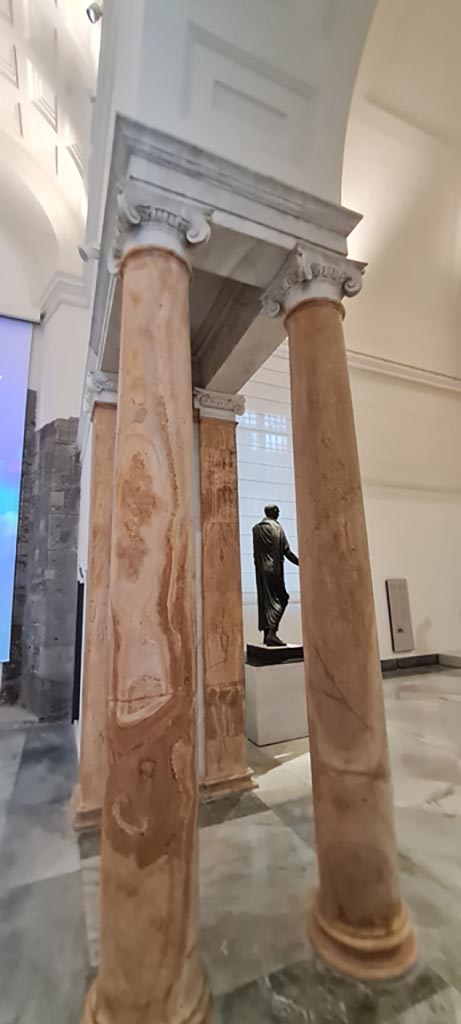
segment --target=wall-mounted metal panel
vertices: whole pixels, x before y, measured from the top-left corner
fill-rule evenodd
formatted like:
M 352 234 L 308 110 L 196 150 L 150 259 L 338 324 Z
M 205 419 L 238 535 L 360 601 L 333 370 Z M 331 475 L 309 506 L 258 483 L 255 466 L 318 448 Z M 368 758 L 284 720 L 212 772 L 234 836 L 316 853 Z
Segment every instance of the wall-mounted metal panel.
M 406 579 L 388 579 L 386 584 L 392 639 L 393 650 L 397 653 L 414 651 L 414 638 L 409 600 L 408 583 Z

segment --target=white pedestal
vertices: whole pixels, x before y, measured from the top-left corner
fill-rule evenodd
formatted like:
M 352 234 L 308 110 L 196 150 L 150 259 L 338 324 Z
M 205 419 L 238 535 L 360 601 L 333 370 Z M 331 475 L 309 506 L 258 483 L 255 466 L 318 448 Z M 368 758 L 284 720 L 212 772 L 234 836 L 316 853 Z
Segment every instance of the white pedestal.
M 278 665 L 261 666 L 245 665 L 247 737 L 254 743 L 259 746 L 303 738 L 308 736 L 304 664 L 301 660 Z

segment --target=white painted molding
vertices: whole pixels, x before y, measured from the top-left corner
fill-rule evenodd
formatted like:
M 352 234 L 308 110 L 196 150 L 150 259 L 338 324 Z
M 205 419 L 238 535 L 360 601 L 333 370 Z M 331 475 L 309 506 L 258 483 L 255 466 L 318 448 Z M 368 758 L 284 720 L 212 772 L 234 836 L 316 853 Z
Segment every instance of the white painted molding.
M 351 297 L 356 295 L 360 292 L 366 264 L 348 259 L 340 255 L 314 246 L 298 243 L 280 271 L 262 298 L 263 309 L 268 316 L 275 317 L 294 309 L 301 301 L 313 298 L 328 298 L 340 302 L 344 296 Z
M 387 359 L 347 349 L 347 356 L 349 369 L 370 373 L 374 373 L 429 387 L 434 387 L 461 393 L 461 378 L 456 377 Z
M 83 401 L 83 411 L 90 414 L 91 418 L 96 403 L 117 405 L 118 375 L 99 371 L 88 372 Z
M 40 310 L 36 308 L 21 309 L 15 308 L 14 310 L 2 309 L 0 311 L 0 317 L 15 320 L 27 322 L 33 324 L 40 324 Z
M 117 199 L 118 213 L 113 244 L 108 259 L 109 273 L 118 274 L 123 257 L 132 247 L 147 246 L 170 249 L 187 262 L 191 247 L 207 243 L 211 233 L 210 222 L 212 211 L 189 205 L 185 201 L 133 182 L 128 182 L 119 188 Z
M 69 305 L 84 308 L 88 308 L 89 304 L 89 299 L 85 283 L 82 278 L 73 275 L 56 273 L 52 278 L 41 298 L 40 307 L 42 311 L 41 316 L 42 322 L 51 318 L 61 305 Z
M 241 395 L 232 395 L 198 388 L 194 388 L 193 394 L 194 408 L 199 411 L 201 417 L 206 417 L 231 420 L 235 421 L 237 416 L 242 416 L 245 411 L 245 398 Z
M 348 365 L 350 370 L 372 373 L 386 376 L 426 387 L 432 387 L 447 390 L 461 394 L 461 378 L 392 360 L 346 348 Z M 288 340 L 287 337 L 275 354 L 288 362 L 289 358 Z

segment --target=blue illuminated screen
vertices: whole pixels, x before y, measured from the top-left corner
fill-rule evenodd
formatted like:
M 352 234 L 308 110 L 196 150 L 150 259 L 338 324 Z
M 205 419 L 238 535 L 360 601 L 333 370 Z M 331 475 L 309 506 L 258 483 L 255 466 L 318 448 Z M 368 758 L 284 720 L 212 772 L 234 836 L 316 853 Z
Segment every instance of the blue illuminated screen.
M 32 329 L 29 323 L 0 317 L 0 664 L 9 660 L 18 519 L 24 434 L 25 410 L 29 368 L 31 333 Z

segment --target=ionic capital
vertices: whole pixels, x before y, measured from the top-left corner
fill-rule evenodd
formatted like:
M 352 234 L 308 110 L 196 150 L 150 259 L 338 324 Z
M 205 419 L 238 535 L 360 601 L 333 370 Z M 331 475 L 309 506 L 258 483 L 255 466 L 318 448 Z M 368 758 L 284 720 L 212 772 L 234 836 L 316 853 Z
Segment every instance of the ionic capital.
M 274 317 L 290 311 L 306 299 L 319 298 L 328 298 L 339 302 L 346 296 L 351 297 L 356 295 L 361 289 L 366 264 L 351 260 L 338 254 L 312 246 L 299 243 L 288 258 L 282 269 L 262 298 L 263 308 L 267 315 Z
M 106 373 L 99 370 L 97 371 L 89 372 L 87 376 L 83 402 L 83 410 L 88 413 L 92 418 L 95 403 L 117 405 L 118 374 Z
M 201 417 L 208 417 L 234 421 L 245 413 L 245 398 L 241 395 L 228 394 L 199 388 L 194 388 L 193 396 L 194 408 L 199 411 Z
M 123 259 L 131 249 L 139 247 L 149 247 L 165 249 L 173 252 L 189 265 L 188 257 L 192 247 L 206 243 L 210 236 L 210 222 L 212 211 L 203 207 L 196 207 L 167 193 L 160 192 L 133 182 L 129 182 L 119 188 L 117 200 L 118 211 L 115 235 L 109 262 L 109 272 L 118 274 Z

